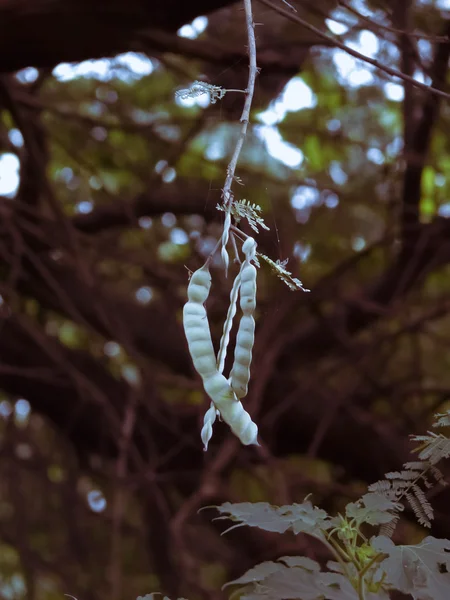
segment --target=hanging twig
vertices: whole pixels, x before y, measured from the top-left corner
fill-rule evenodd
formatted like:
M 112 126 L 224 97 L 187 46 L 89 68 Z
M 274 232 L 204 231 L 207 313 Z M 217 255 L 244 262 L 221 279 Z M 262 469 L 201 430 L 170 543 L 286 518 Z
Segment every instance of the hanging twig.
M 245 138 L 250 117 L 250 113 L 253 97 L 256 78 L 258 70 L 256 60 L 256 44 L 253 18 L 251 0 L 244 0 L 244 5 L 246 20 L 248 43 L 249 67 L 249 75 L 245 101 L 240 121 L 241 123 L 241 130 L 231 159 L 227 169 L 227 174 L 222 194 L 226 210 L 222 239 L 222 257 L 224 261 L 226 271 L 229 261 L 226 246 L 228 241 L 231 222 L 231 211 L 233 199 L 233 195 L 231 189 L 233 181 L 235 177 L 235 171 Z

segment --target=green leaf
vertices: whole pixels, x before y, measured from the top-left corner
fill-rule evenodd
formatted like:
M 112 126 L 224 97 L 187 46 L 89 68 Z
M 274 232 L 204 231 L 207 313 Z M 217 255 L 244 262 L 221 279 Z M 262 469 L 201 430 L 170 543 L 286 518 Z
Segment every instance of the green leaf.
M 416 600 L 448 600 L 450 587 L 450 541 L 435 538 L 430 536 L 425 538 L 420 544 L 413 546 L 395 546 L 392 540 L 384 536 L 378 536 L 371 541 L 372 546 L 376 551 L 384 553 L 388 556 L 380 565 L 386 574 L 386 581 L 396 589 L 404 593 L 409 594 Z
M 361 499 L 354 503 L 349 503 L 346 508 L 346 516 L 350 519 L 355 519 L 359 524 L 365 522 L 371 525 L 377 525 L 391 522 L 393 517 L 393 512 L 403 509 L 401 504 L 388 499 L 378 492 L 364 494 Z
M 244 525 L 252 526 L 268 531 L 283 533 L 289 530 L 296 534 L 301 533 L 308 533 L 317 537 L 322 537 L 322 532 L 330 528 L 331 524 L 326 512 L 313 506 L 308 500 L 303 503 L 277 507 L 264 502 L 256 503 L 240 503 L 236 504 L 226 503 L 216 508 L 223 514 L 228 513 L 226 517 L 239 523 L 228 530 Z

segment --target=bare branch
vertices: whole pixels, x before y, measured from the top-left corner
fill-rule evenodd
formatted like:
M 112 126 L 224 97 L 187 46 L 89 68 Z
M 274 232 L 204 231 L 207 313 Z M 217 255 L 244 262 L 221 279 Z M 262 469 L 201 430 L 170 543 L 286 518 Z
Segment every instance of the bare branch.
M 413 78 L 406 75 L 397 70 L 382 64 L 377 60 L 373 59 L 362 54 L 322 31 L 296 15 L 274 4 L 269 0 L 258 0 L 263 4 L 281 14 L 292 21 L 297 23 L 318 36 L 322 39 L 347 53 L 355 58 L 373 66 L 391 76 L 410 83 L 415 87 L 446 99 L 450 99 L 450 94 L 446 93 L 439 89 L 425 84 L 418 81 Z

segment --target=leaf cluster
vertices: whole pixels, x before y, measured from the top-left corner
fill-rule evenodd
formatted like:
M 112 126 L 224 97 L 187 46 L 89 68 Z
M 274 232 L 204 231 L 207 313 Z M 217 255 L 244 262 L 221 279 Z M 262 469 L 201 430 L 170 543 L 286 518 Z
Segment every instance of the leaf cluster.
M 392 591 L 396 590 L 409 595 L 415 600 L 447 600 L 450 587 L 450 541 L 429 536 L 416 545 L 396 545 L 385 533 L 391 533 L 403 508 L 403 498 L 410 504 L 419 523 L 428 527 L 433 517 L 432 508 L 420 484 L 428 490 L 432 485 L 425 473 L 431 472 L 435 480 L 442 482 L 442 475 L 437 475 L 437 461 L 449 457 L 449 439 L 443 434 L 430 433 L 412 438 L 421 443 L 418 461 L 406 463 L 402 471 L 386 474 L 386 480 L 375 483 L 359 500 L 347 504 L 344 515 L 331 516 L 324 510 L 313 505 L 309 499 L 291 505 L 275 506 L 265 502 L 251 503 L 225 503 L 217 507 L 220 515 L 217 519 L 230 519 L 234 524 L 223 533 L 244 525 L 275 533 L 306 534 L 315 538 L 325 545 L 334 558 L 323 567 L 317 562 L 305 556 L 286 556 L 274 561 L 263 562 L 224 586 L 237 586 L 235 593 L 245 600 L 388 600 Z M 450 423 L 450 412 L 436 415 L 435 427 L 447 427 Z M 379 529 L 374 535 L 367 536 L 368 529 Z

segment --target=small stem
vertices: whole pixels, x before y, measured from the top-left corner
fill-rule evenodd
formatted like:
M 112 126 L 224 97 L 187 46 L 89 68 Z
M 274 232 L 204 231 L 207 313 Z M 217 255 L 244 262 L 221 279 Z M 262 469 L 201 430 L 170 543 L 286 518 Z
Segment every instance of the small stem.
M 246 94 L 247 92 L 247 88 L 246 90 L 236 89 L 228 89 L 224 90 L 228 93 L 229 92 L 235 92 L 242 93 Z
M 360 577 L 358 580 L 358 589 L 357 591 L 359 600 L 365 600 L 366 598 L 365 594 L 364 577 Z
M 359 573 L 358 578 L 358 592 L 359 600 L 365 600 L 364 578 L 366 574 L 369 570 L 374 564 L 382 559 L 385 555 L 381 553 L 376 554 Z
M 348 579 L 350 579 L 350 575 L 348 571 L 347 565 L 349 558 L 343 550 L 336 541 L 329 537 L 329 541 L 327 540 L 323 540 L 319 538 L 328 548 L 339 563 Z
M 231 239 L 235 254 L 235 260 L 238 264 L 242 264 L 242 262 L 239 255 L 238 249 L 236 243 L 236 236 L 233 231 L 233 233 L 231 235 Z
M 237 165 L 247 132 L 257 73 L 256 52 L 256 43 L 251 0 L 244 0 L 244 6 L 246 21 L 248 43 L 249 65 L 249 73 L 247 89 L 245 90 L 246 96 L 245 101 L 240 120 L 241 126 L 241 130 L 231 159 L 227 168 L 227 173 L 222 193 L 226 210 L 222 240 L 222 255 L 227 268 L 228 256 L 226 252 L 226 246 L 228 241 L 231 222 L 231 212 L 233 199 L 233 195 L 231 189 L 234 178 Z
M 236 236 L 239 240 L 243 242 L 250 236 L 244 233 L 244 232 L 234 225 L 231 225 L 230 229 Z
M 231 211 L 231 188 L 240 153 L 244 142 L 250 117 L 250 113 L 254 90 L 257 72 L 256 53 L 256 44 L 253 19 L 251 0 L 244 0 L 244 5 L 246 20 L 248 42 L 249 64 L 249 75 L 247 89 L 243 92 L 247 94 L 240 120 L 241 124 L 241 131 L 231 159 L 227 169 L 227 175 L 223 190 L 223 194 L 224 200 L 227 205 L 228 213 Z
M 205 262 L 204 266 L 208 266 L 212 259 L 214 255 L 217 251 L 220 246 L 221 242 L 221 239 L 219 239 L 211 253 L 208 256 Z

